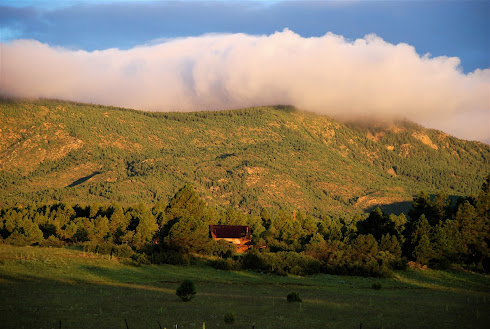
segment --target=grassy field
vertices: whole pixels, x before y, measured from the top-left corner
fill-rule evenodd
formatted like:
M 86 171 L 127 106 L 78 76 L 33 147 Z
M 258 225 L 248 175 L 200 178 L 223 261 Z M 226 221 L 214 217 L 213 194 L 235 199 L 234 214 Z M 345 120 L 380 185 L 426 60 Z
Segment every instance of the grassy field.
M 126 328 L 125 319 L 130 328 L 162 328 L 195 328 L 217 328 L 259 328 L 359 328 L 362 322 L 362 328 L 486 328 L 490 320 L 490 282 L 489 277 L 472 273 L 411 270 L 397 273 L 393 279 L 379 279 L 325 275 L 318 275 L 306 277 L 281 277 L 250 272 L 225 272 L 206 267 L 151 266 L 135 267 L 113 259 L 76 250 L 0 245 L 0 328 L 60 328 L 77 328 Z M 194 280 L 198 293 L 190 303 L 180 302 L 174 291 L 184 278 Z M 291 291 L 297 291 L 304 300 L 301 304 L 287 304 L 286 295 Z M 225 324 L 223 318 L 226 312 L 234 312 L 237 320 L 233 325 Z M 381 282 L 382 290 L 372 290 L 372 282 Z

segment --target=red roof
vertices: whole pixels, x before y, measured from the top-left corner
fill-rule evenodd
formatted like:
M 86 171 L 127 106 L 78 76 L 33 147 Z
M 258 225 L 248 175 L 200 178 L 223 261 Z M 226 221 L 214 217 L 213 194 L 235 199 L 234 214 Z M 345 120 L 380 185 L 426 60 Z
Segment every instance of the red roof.
M 250 228 L 247 226 L 224 225 L 210 225 L 210 233 L 213 238 L 243 238 L 250 239 Z

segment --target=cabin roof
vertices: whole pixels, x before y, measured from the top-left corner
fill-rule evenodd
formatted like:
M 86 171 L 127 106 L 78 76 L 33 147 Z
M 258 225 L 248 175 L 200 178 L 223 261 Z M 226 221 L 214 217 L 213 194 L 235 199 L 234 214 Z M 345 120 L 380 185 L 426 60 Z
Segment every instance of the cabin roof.
M 243 238 L 250 239 L 250 230 L 248 226 L 225 225 L 210 225 L 210 233 L 213 238 Z

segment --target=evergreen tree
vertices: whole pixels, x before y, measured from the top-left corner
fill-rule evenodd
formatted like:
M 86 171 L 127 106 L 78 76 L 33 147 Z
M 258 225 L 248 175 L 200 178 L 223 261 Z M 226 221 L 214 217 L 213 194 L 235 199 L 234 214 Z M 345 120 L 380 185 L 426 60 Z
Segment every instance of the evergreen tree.
M 458 209 L 455 219 L 459 224 L 461 234 L 464 245 L 467 250 L 467 262 L 474 263 L 481 263 L 484 259 L 488 257 L 489 252 L 488 247 L 489 235 L 488 231 L 489 227 L 488 222 L 483 217 L 479 216 L 476 209 L 470 203 L 466 201 Z
M 106 216 L 100 216 L 99 214 L 95 220 L 95 236 L 94 240 L 97 241 L 107 240 L 110 236 L 109 221 Z
M 170 201 L 166 209 L 166 216 L 169 221 L 189 216 L 200 219 L 205 217 L 205 204 L 196 193 L 191 185 L 186 185 L 178 191 Z
M 317 224 L 318 228 L 318 232 L 324 236 L 325 240 L 330 241 L 337 240 L 341 240 L 343 236 L 342 233 L 342 229 L 343 225 L 342 224 L 339 220 L 333 220 L 330 216 L 326 216 Z
M 122 207 L 121 206 L 116 204 L 117 205 L 112 205 L 110 209 L 111 214 L 109 218 L 109 229 L 112 236 L 117 236 L 116 232 L 125 232 L 129 222 L 128 218 L 125 215 Z
M 449 212 L 450 206 L 450 201 L 446 193 L 439 192 L 439 193 L 435 195 L 434 199 L 431 201 L 432 221 L 428 218 L 429 222 L 433 227 L 443 220 L 444 222 L 447 218 L 446 214 Z
M 376 240 L 373 235 L 370 234 L 366 235 L 360 235 L 350 242 L 350 248 L 351 252 L 354 256 L 354 259 L 366 259 L 371 257 L 375 257 L 378 252 L 378 244 Z
M 422 235 L 418 241 L 415 247 L 414 252 L 414 256 L 417 262 L 424 265 L 428 265 L 430 260 L 434 258 L 434 252 L 428 235 Z
M 481 190 L 477 197 L 476 204 L 478 215 L 482 217 L 487 224 L 487 226 L 490 221 L 490 174 L 489 174 L 486 179 L 482 186 Z
M 211 242 L 209 238 L 209 224 L 201 219 L 197 219 L 187 215 L 186 217 L 180 218 L 170 229 L 168 236 L 165 240 L 170 247 L 184 253 L 195 252 L 206 252 Z
M 394 223 L 395 229 L 397 233 L 397 238 L 403 237 L 402 236 L 402 235 L 405 229 L 405 227 L 407 223 L 407 219 L 404 213 L 399 214 L 401 215 L 390 214 L 389 217 L 390 221 L 391 221 Z
M 392 235 L 396 235 L 397 233 L 395 226 L 395 223 L 391 220 L 389 216 L 383 213 L 381 209 L 378 207 L 369 213 L 368 218 L 362 221 L 357 222 L 358 232 L 360 234 L 372 234 L 378 242 L 383 235 L 387 234 Z
M 401 257 L 401 246 L 396 236 L 391 236 L 388 234 L 384 234 L 386 235 L 383 235 L 379 244 L 379 248 L 380 250 L 389 252 L 398 259 Z
M 433 245 L 435 256 L 440 263 L 452 263 L 459 262 L 462 256 L 466 251 L 458 222 L 455 220 L 447 220 L 438 224 L 434 229 L 433 237 L 434 241 Z
M 176 290 L 176 295 L 180 297 L 182 301 L 187 302 L 188 302 L 194 298 L 197 292 L 196 293 L 196 288 L 194 283 L 190 280 L 186 279 L 181 284 Z
M 411 236 L 410 243 L 412 246 L 412 256 L 419 262 L 423 264 L 427 264 L 434 256 L 434 252 L 432 248 L 431 241 L 431 228 L 425 215 L 421 215 L 419 219 L 415 223 L 413 232 Z
M 272 217 L 267 209 L 262 209 L 261 214 L 262 215 L 260 215 L 264 226 L 266 230 L 268 230 L 272 223 Z
M 408 214 L 410 217 L 412 223 L 416 222 L 420 217 L 421 215 L 425 215 L 426 216 L 430 214 L 432 210 L 431 209 L 431 204 L 430 197 L 425 191 L 421 191 L 416 197 L 415 196 L 412 203 L 412 207 L 409 211 Z
M 141 204 L 132 212 L 133 219 L 137 224 L 133 238 L 133 246 L 139 248 L 140 248 L 152 241 L 156 231 L 158 230 L 158 226 L 155 218 L 151 212 L 147 207 Z

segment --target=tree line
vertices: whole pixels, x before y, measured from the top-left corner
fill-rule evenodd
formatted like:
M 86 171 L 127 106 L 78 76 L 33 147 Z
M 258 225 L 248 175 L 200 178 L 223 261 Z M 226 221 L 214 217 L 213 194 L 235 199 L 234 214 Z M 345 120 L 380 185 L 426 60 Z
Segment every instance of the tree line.
M 299 211 L 292 213 L 282 209 L 274 210 L 263 209 L 259 215 L 245 214 L 232 207 L 223 208 L 207 205 L 190 185 L 183 186 L 167 203 L 159 202 L 151 207 L 140 204 L 132 206 L 91 204 L 85 205 L 60 203 L 22 207 L 6 207 L 0 210 L 0 243 L 60 247 L 68 245 L 78 245 L 89 251 L 132 260 L 135 264 L 165 263 L 187 265 L 203 261 L 217 268 L 228 270 L 248 269 L 282 275 L 291 274 L 304 275 L 316 273 L 326 273 L 369 276 L 390 276 L 393 270 L 404 269 L 409 261 L 436 268 L 447 269 L 455 265 L 482 272 L 489 273 L 490 174 L 479 193 L 473 197 L 462 197 L 452 201 L 442 193 L 431 196 L 423 191 L 413 198 L 411 210 L 405 215 L 385 214 L 379 207 L 366 214 L 359 214 L 353 217 L 335 218 L 328 216 L 315 217 Z M 252 242 L 254 246 L 267 246 L 265 250 L 253 249 L 245 255 L 236 255 L 234 246 L 224 241 L 213 241 L 209 235 L 209 224 L 248 225 L 252 232 Z

